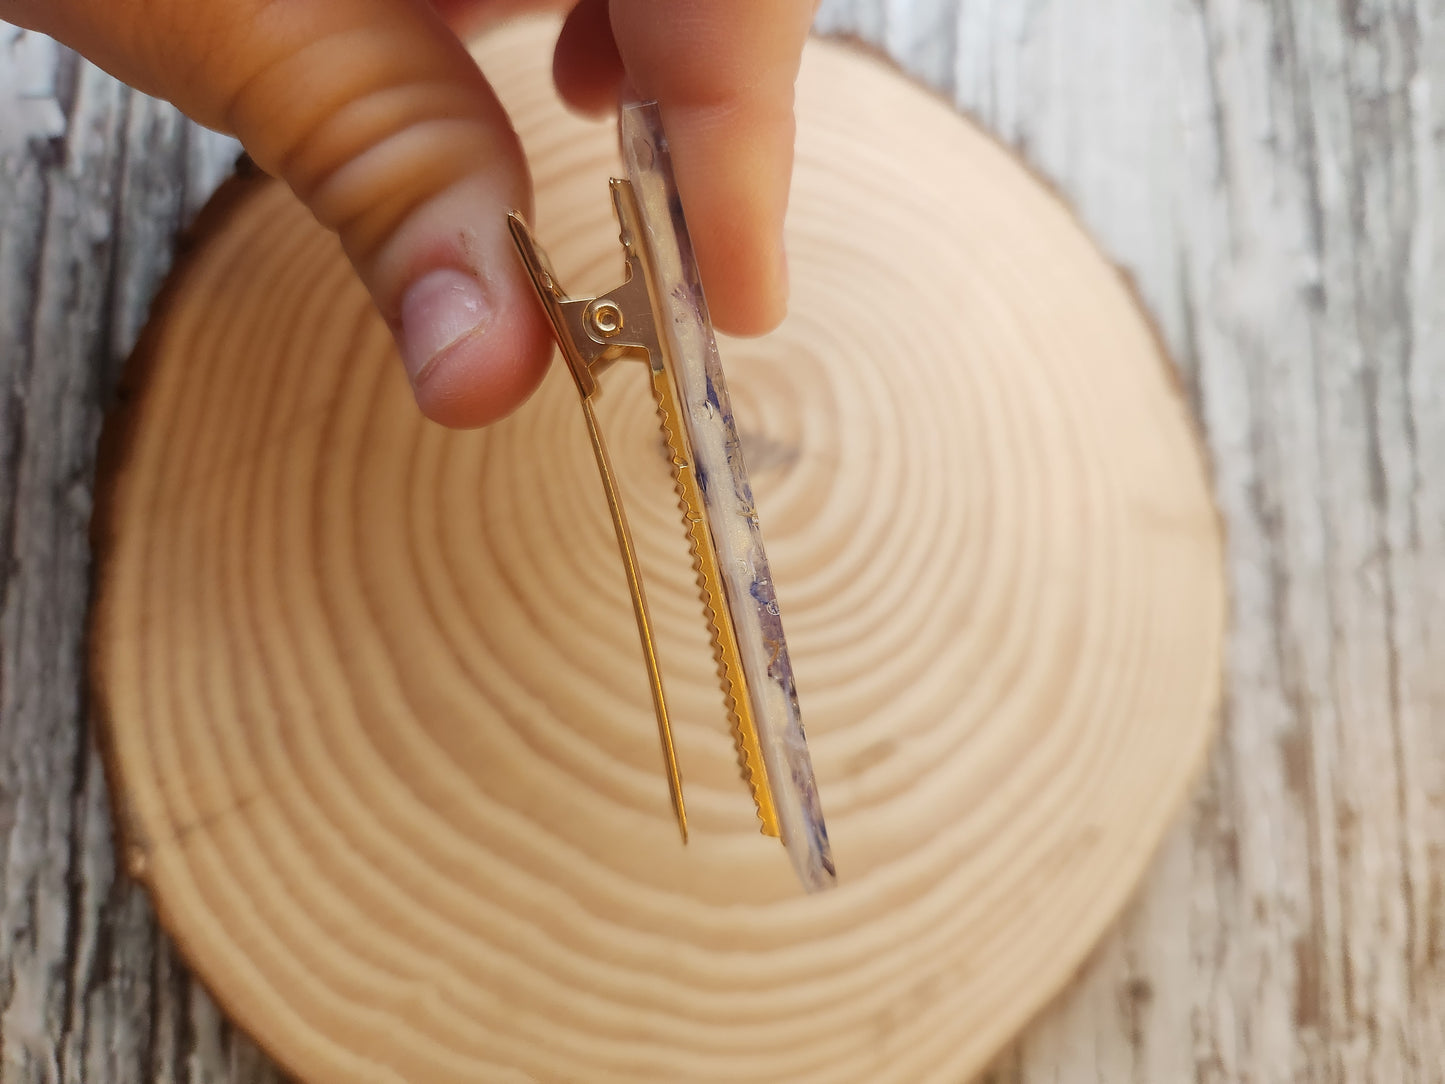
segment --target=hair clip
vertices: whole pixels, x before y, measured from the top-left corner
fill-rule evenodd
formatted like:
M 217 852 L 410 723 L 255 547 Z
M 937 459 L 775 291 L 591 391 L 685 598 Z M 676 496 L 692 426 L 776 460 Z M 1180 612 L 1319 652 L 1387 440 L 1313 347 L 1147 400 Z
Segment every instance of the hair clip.
M 763 834 L 780 837 L 804 886 L 812 892 L 835 884 L 835 872 L 801 720 L 786 642 L 716 344 L 676 188 L 657 103 L 626 104 L 620 111 L 620 141 L 628 179 L 609 182 L 627 271 L 622 284 L 592 299 L 571 297 L 562 289 L 520 215 L 509 215 L 510 230 L 578 390 L 622 556 L 650 683 L 672 803 L 684 843 L 687 839 L 686 808 L 653 632 L 635 550 L 612 466 L 593 405 L 602 371 L 619 358 L 638 358 L 647 362 L 707 615 L 742 772 L 751 789 Z

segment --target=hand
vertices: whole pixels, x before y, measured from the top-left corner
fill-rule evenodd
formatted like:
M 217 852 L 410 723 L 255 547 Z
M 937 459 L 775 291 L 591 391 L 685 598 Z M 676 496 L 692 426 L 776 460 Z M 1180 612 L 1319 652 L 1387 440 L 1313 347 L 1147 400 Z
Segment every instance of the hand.
M 0 0 L 0 17 L 54 36 L 123 80 L 172 102 L 200 123 L 235 134 L 261 168 L 285 180 L 322 223 L 335 231 L 397 341 L 420 408 L 434 420 L 453 426 L 485 425 L 518 406 L 537 385 L 551 355 L 551 338 L 515 254 L 504 222 L 507 209 L 530 210 L 530 180 L 516 136 L 487 82 L 462 45 L 456 31 L 522 8 L 559 6 L 546 0 Z M 553 57 L 555 82 L 566 101 L 589 112 L 609 109 L 626 79 L 641 96 L 659 99 L 710 305 L 719 328 L 760 334 L 781 320 L 787 290 L 781 231 L 793 155 L 793 85 L 815 0 L 580 0 L 566 18 Z

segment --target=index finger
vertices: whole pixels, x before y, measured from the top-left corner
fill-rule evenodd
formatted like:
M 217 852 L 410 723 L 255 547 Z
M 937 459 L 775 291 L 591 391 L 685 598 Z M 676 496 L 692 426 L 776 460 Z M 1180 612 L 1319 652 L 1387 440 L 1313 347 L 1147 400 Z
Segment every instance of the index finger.
M 714 321 L 722 330 L 753 335 L 776 327 L 786 308 L 787 285 L 782 233 L 792 167 L 794 131 L 794 86 L 802 50 L 815 7 L 813 0 L 612 0 L 611 23 L 619 54 L 636 92 L 659 102 L 691 233 Z

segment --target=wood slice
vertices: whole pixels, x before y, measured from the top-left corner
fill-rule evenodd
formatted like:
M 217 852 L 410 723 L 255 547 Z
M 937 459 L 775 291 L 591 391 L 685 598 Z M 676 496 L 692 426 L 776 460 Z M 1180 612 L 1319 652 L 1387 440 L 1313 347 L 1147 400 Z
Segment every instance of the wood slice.
M 337 248 L 281 186 L 259 177 L 231 183 L 205 215 L 132 364 L 130 397 L 108 426 L 93 659 L 125 856 L 193 966 L 237 1021 L 303 1081 L 960 1081 L 975 1072 L 1065 982 L 1127 898 L 1202 760 L 1219 700 L 1224 595 L 1220 536 L 1200 451 L 1165 357 L 1130 293 L 1056 198 L 992 140 L 879 61 L 838 44 L 810 44 L 799 85 L 798 162 L 789 228 L 793 314 L 775 335 L 722 344 L 790 641 L 841 887 L 804 897 L 777 842 L 761 837 L 736 765 L 657 424 L 641 367 L 609 372 L 600 406 L 642 556 L 674 708 L 693 842 L 677 840 L 628 596 L 574 388 L 560 366 L 518 415 L 483 432 L 447 433 L 417 416 L 389 341 Z M 614 131 L 564 114 L 539 63 L 552 24 L 507 28 L 479 49 L 513 114 L 536 170 L 538 232 L 570 289 L 606 288 L 621 267 L 605 180 L 616 171 Z

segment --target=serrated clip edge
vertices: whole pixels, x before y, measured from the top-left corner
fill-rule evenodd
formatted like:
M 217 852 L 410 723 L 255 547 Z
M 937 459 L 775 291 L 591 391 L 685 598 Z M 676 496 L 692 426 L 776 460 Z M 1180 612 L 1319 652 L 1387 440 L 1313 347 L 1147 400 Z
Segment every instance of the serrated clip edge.
M 676 488 L 691 549 L 693 564 L 712 634 L 713 647 L 741 769 L 753 798 L 763 834 L 778 838 L 780 831 L 732 620 L 718 568 L 718 560 L 698 486 L 686 430 L 681 424 L 671 377 L 667 372 L 653 369 L 652 382 L 663 430 L 670 450 Z

